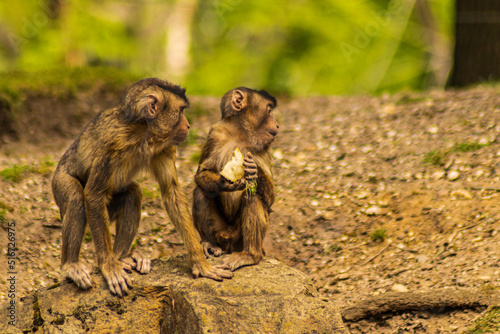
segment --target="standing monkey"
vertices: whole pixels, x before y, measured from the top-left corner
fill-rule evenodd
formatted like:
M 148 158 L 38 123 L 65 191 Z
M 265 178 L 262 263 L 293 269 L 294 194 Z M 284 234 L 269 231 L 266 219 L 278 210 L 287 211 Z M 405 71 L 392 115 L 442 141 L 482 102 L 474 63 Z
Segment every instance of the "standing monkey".
M 181 234 L 188 251 L 194 277 L 202 276 L 218 280 L 232 277 L 232 273 L 222 267 L 212 267 L 204 255 L 191 220 L 185 195 L 179 188 L 175 163 L 176 145 L 184 141 L 188 133 L 189 124 L 182 111 L 189 106 L 184 89 L 157 78 L 139 80 L 129 88 L 122 105 L 99 113 L 88 125 L 61 158 L 52 181 L 53 193 L 63 221 L 61 270 L 63 277 L 70 279 L 83 289 L 89 289 L 92 285 L 89 271 L 78 259 L 86 224 L 90 227 L 99 267 L 112 293 L 121 296 L 127 293 L 132 282 L 126 273 L 133 269 L 145 275 L 150 271 L 150 260 L 137 251 L 130 252 L 131 245 L 136 236 L 140 222 L 142 193 L 139 184 L 132 179 L 142 171 L 150 171 L 159 184 L 164 205 L 177 230 Z M 116 236 L 113 247 L 108 226 L 111 221 L 116 221 Z
M 221 108 L 222 119 L 213 126 L 203 147 L 199 165 L 195 178 L 197 186 L 194 191 L 193 204 L 193 221 L 202 238 L 202 246 L 206 256 L 213 255 L 218 256 L 224 253 L 232 253 L 225 258 L 224 262 L 232 271 L 243 266 L 256 264 L 264 257 L 263 240 L 269 224 L 269 216 L 275 197 L 275 191 L 272 179 L 270 145 L 279 131 L 279 127 L 272 114 L 276 104 L 276 99 L 264 91 L 258 91 L 243 87 L 239 87 L 228 92 L 222 97 Z M 242 179 L 231 182 L 219 174 L 237 147 L 243 153 L 245 173 Z M 246 183 L 250 181 L 257 181 L 256 195 L 245 191 Z

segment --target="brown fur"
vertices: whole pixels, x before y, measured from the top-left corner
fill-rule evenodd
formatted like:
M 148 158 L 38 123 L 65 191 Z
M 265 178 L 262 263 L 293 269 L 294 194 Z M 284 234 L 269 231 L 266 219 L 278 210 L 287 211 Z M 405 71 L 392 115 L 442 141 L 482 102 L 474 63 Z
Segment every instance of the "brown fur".
M 207 257 L 210 253 L 217 256 L 223 253 L 232 253 L 223 262 L 232 270 L 247 265 L 257 264 L 265 254 L 262 244 L 268 226 L 271 207 L 275 199 L 275 191 L 272 179 L 270 146 L 278 132 L 278 125 L 271 113 L 276 106 L 276 100 L 264 91 L 256 91 L 241 86 L 225 94 L 221 102 L 221 111 L 222 119 L 213 126 L 203 147 L 199 166 L 195 178 L 197 186 L 194 191 L 193 204 L 193 221 L 202 238 L 202 246 Z M 239 148 L 245 157 L 245 180 L 257 179 L 257 195 L 246 195 L 244 179 L 233 184 L 221 177 L 220 172 L 225 164 L 229 161 L 236 148 Z
M 176 145 L 184 141 L 190 127 L 182 111 L 190 105 L 182 89 L 160 79 L 144 79 L 131 86 L 126 95 L 124 104 L 100 113 L 91 121 L 62 157 L 52 180 L 52 186 L 55 200 L 60 209 L 63 226 L 61 268 L 63 276 L 72 280 L 80 287 L 86 289 L 92 286 L 88 269 L 79 262 L 78 258 L 86 224 L 90 227 L 99 266 L 112 292 L 120 296 L 127 292 L 132 282 L 125 272 L 134 269 L 144 274 L 150 272 L 150 261 L 138 252 L 130 252 L 130 247 L 137 233 L 140 221 L 142 191 L 133 178 L 142 172 L 151 172 L 159 183 L 165 207 L 171 219 L 185 241 L 192 264 L 194 277 L 205 276 L 218 280 L 231 277 L 232 273 L 210 265 L 203 254 L 190 216 L 186 197 L 179 187 L 175 165 Z M 116 221 L 116 237 L 113 247 L 108 226 L 111 221 Z

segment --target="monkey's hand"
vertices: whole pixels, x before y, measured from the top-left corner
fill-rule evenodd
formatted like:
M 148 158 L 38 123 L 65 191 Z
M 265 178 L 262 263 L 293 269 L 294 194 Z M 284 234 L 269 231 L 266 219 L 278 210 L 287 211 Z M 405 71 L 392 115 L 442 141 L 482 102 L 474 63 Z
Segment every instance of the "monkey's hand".
M 150 272 L 151 268 L 150 263 L 151 263 L 150 259 L 143 255 L 142 253 L 137 251 L 133 251 L 130 255 L 131 256 L 121 259 L 121 261 L 130 266 L 131 269 L 133 269 L 142 274 L 147 274 Z
M 204 277 L 212 279 L 218 281 L 222 281 L 224 278 L 229 279 L 235 275 L 228 269 L 228 267 L 224 265 L 212 266 L 208 261 L 204 259 L 205 260 L 193 263 L 192 272 L 194 278 Z
M 258 177 L 258 169 L 257 165 L 254 160 L 252 154 L 248 152 L 246 157 L 245 157 L 243 165 L 245 169 L 244 168 L 245 173 L 245 177 L 247 181 L 252 181 L 257 179 Z
M 83 289 L 87 289 L 92 288 L 93 282 L 90 276 L 90 271 L 81 263 L 78 262 L 76 263 L 65 264 L 62 268 L 62 278 L 68 278 L 74 282 L 77 286 Z
M 245 189 L 245 183 L 243 179 L 236 180 L 235 182 L 232 182 L 221 176 L 219 181 L 218 184 L 220 191 L 236 191 Z
M 223 253 L 221 248 L 217 246 L 211 245 L 213 244 L 207 241 L 202 241 L 201 243 L 203 250 L 204 253 L 207 258 L 212 254 L 216 257 L 220 256 Z
M 130 270 L 130 266 L 126 263 L 119 261 L 113 258 L 105 262 L 101 267 L 101 271 L 107 282 L 111 292 L 121 297 L 125 294 L 128 294 L 129 287 L 132 288 L 132 279 L 128 277 L 125 271 L 126 269 Z

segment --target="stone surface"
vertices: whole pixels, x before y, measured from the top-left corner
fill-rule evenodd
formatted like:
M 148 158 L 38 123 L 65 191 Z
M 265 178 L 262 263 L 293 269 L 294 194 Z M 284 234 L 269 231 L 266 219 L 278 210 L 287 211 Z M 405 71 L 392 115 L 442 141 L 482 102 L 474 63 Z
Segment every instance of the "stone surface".
M 185 256 L 153 260 L 151 273 L 147 275 L 131 274 L 135 284 L 128 296 L 121 298 L 111 295 L 101 274 L 93 274 L 94 287 L 86 291 L 80 290 L 72 283 L 64 282 L 53 287 L 42 289 L 22 299 L 17 305 L 17 321 L 15 327 L 6 324 L 6 319 L 2 319 L 0 333 L 21 333 L 28 330 L 37 333 L 81 333 L 89 331 L 99 333 L 281 333 L 348 333 L 343 325 L 339 311 L 334 302 L 328 302 L 318 298 L 316 290 L 305 274 L 286 266 L 276 259 L 267 258 L 257 266 L 245 267 L 235 272 L 234 279 L 221 282 L 205 279 L 193 279 Z

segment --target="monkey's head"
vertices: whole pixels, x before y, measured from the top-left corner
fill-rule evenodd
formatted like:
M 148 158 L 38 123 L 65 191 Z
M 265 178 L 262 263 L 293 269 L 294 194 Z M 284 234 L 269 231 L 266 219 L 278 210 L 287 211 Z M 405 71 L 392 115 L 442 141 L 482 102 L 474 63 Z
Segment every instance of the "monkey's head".
M 185 94 L 185 89 L 178 86 L 157 78 L 147 78 L 134 83 L 128 90 L 125 97 L 124 108 L 124 116 L 127 122 L 145 124 L 148 128 L 151 138 L 154 141 L 175 145 L 183 142 L 188 134 L 189 124 L 183 112 L 189 106 L 189 102 Z
M 222 98 L 220 107 L 222 119 L 230 119 L 242 127 L 242 129 L 246 134 L 251 143 L 256 147 L 266 148 L 272 143 L 279 132 L 279 126 L 272 113 L 277 105 L 276 99 L 264 90 L 256 90 L 244 87 L 238 87 L 226 93 Z

